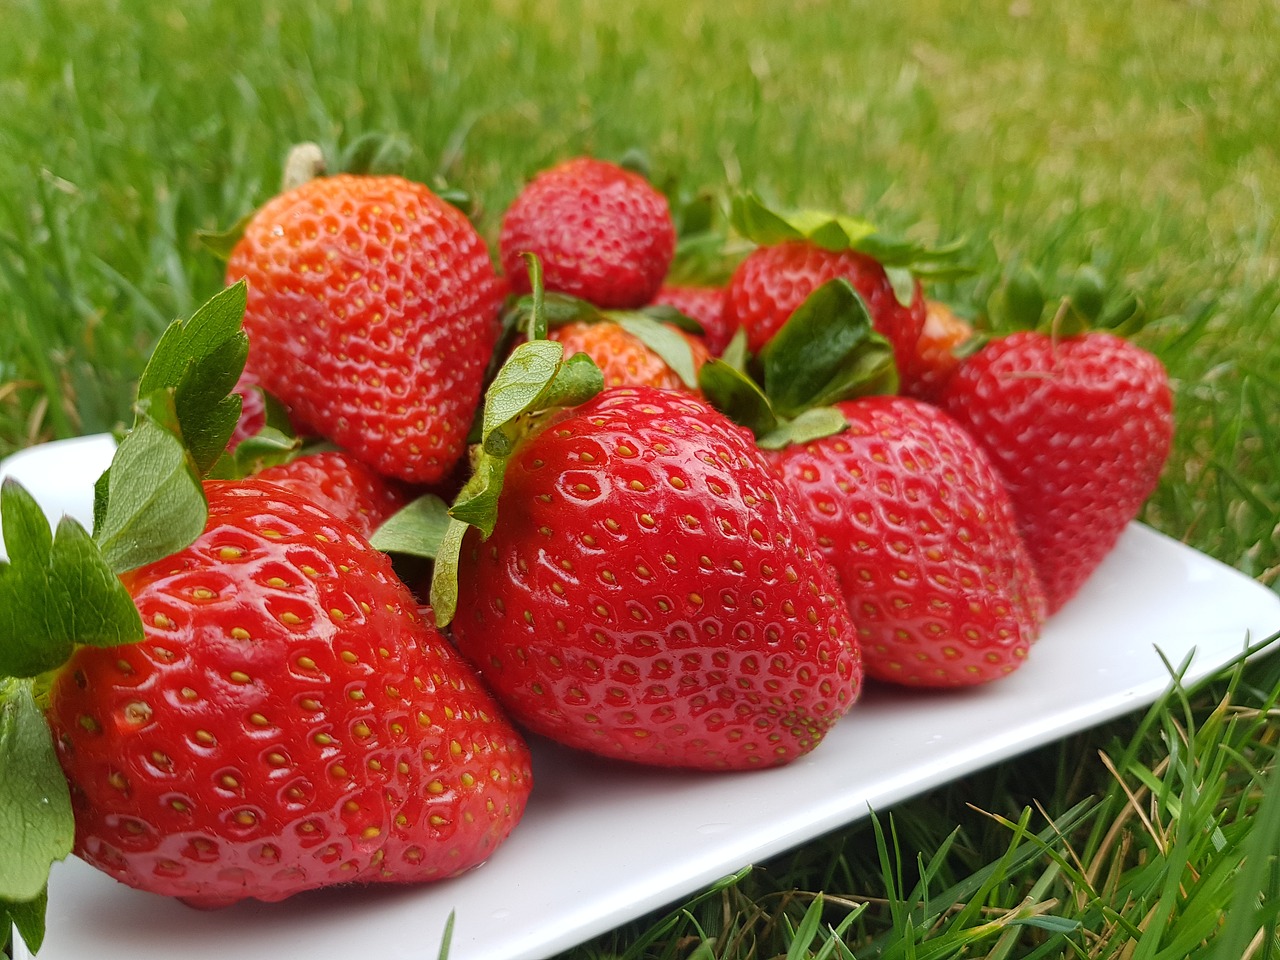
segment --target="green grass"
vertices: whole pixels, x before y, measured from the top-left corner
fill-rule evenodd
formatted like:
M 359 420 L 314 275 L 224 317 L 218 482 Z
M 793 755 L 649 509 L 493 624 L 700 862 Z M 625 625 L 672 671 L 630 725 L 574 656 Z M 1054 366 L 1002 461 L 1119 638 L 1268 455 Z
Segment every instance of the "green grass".
M 283 151 L 301 138 L 344 147 L 368 131 L 395 131 L 409 147 L 406 173 L 432 183 L 442 178 L 475 194 L 480 228 L 492 239 L 501 211 L 527 175 L 568 154 L 646 150 L 655 178 L 721 194 L 747 186 L 781 202 L 844 209 L 925 238 L 968 238 L 983 271 L 977 279 L 936 291 L 972 314 L 1013 264 L 1033 263 L 1057 292 L 1085 260 L 1144 299 L 1152 321 L 1137 339 L 1164 359 L 1174 380 L 1179 427 L 1173 456 L 1145 520 L 1274 587 L 1280 572 L 1280 173 L 1275 134 L 1280 127 L 1280 6 L 1239 1 L 1046 4 L 907 0 L 897 4 L 659 2 L 627 7 L 602 0 L 228 4 L 1 0 L 0 78 L 0 455 L 41 440 L 108 429 L 126 419 L 131 386 L 160 328 L 218 289 L 221 265 L 195 241 L 196 231 L 229 225 L 276 190 Z M 1260 890 L 1275 929 L 1280 776 L 1275 772 L 1277 667 L 1265 660 L 1201 690 L 1173 695 L 1160 710 L 1072 738 L 882 814 L 878 826 L 859 825 L 772 862 L 664 920 L 654 917 L 569 953 L 569 957 L 953 957 L 1241 957 L 1280 957 L 1275 936 L 1254 938 L 1252 892 Z M 842 947 L 827 930 L 845 923 Z

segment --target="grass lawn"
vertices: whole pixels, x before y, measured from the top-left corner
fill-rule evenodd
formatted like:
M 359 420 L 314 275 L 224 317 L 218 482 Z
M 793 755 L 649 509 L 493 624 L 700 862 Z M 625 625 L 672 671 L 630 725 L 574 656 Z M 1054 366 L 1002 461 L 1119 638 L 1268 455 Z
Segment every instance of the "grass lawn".
M 286 147 L 307 138 L 339 152 L 374 130 L 395 134 L 406 174 L 468 189 L 487 238 L 525 177 L 563 157 L 644 150 L 655 180 L 724 197 L 748 187 L 780 203 L 844 210 L 922 239 L 967 239 L 980 274 L 933 292 L 975 317 L 1011 270 L 1030 264 L 1058 297 L 1084 262 L 1100 270 L 1113 294 L 1136 293 L 1150 321 L 1135 339 L 1163 359 L 1173 377 L 1178 428 L 1173 456 L 1144 520 L 1274 588 L 1280 575 L 1280 99 L 1280 6 L 1239 0 L 1046 3 L 907 0 L 896 4 L 680 0 L 626 6 L 602 0 L 503 0 L 237 4 L 0 0 L 0 409 L 0 455 L 48 439 L 107 430 L 125 421 L 133 383 L 160 329 L 219 289 L 222 267 L 195 234 L 230 225 L 275 192 Z M 1053 957 L 1280 958 L 1280 779 L 1276 764 L 1280 658 L 1270 658 L 1133 716 L 976 775 L 774 861 L 691 902 L 570 951 L 566 958 Z M 1084 802 L 1078 826 L 1039 845 L 1021 835 L 1040 833 Z M 925 890 L 943 909 L 912 909 Z

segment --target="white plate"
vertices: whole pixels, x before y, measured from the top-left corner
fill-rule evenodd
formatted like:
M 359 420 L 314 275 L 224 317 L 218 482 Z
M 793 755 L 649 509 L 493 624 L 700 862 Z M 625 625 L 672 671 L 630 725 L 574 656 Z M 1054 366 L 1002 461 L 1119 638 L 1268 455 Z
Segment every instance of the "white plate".
M 39 960 L 198 960 L 363 957 L 394 960 L 434 956 L 450 911 L 456 913 L 452 960 L 543 958 L 686 895 L 740 868 L 981 768 L 1154 702 L 1170 680 L 1157 648 L 1175 665 L 1195 651 L 1188 675 L 1199 679 L 1240 654 L 1249 636 L 1256 641 L 1280 629 L 1280 597 L 1247 577 L 1145 527 L 1133 525 L 1081 594 L 1052 619 L 1024 668 L 999 683 L 971 691 L 925 695 L 872 689 L 813 753 L 788 767 L 740 774 L 695 774 L 631 768 L 535 743 L 535 788 L 524 821 L 487 864 L 456 880 L 413 888 L 317 892 L 274 905 L 247 902 L 222 911 L 200 912 L 166 899 L 126 888 L 75 859 L 55 865 L 50 885 L 49 932 Z M 64 508 L 87 517 L 93 481 L 110 456 L 110 441 L 101 438 L 57 444 L 22 452 L 0 468 L 19 477 L 53 514 Z

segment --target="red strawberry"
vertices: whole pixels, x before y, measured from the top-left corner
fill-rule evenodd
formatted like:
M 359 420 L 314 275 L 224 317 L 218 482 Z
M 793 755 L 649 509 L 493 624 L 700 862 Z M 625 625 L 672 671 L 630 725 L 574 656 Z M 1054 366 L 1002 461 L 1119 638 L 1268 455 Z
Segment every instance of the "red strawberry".
M 972 327 L 941 302 L 926 299 L 926 317 L 924 326 L 913 352 L 913 358 L 901 375 L 903 393 L 936 403 L 948 380 L 960 362 L 955 350 L 973 335 Z
M 670 267 L 675 247 L 675 230 L 666 199 L 641 176 L 608 162 L 580 156 L 540 173 L 520 192 L 503 217 L 499 241 L 502 265 L 515 293 L 529 293 L 530 283 L 522 253 L 533 252 L 541 259 L 546 290 L 569 294 L 604 308 L 637 308 L 650 303 Z
M 693 397 L 646 388 L 612 388 L 574 409 L 562 411 L 518 446 L 507 467 L 494 533 L 484 542 L 471 530 L 462 548 L 455 638 L 517 720 L 554 739 L 598 754 L 664 766 L 716 769 L 765 767 L 785 763 L 811 750 L 858 696 L 861 670 L 853 628 L 807 524 L 796 514 L 787 491 L 745 431 Z
M 551 329 L 547 338 L 563 343 L 566 355 L 581 352 L 587 354 L 602 370 L 605 386 L 648 386 L 671 390 L 697 391 L 683 382 L 677 372 L 640 339 L 617 324 L 605 321 L 593 323 L 575 322 Z M 688 343 L 695 373 L 708 358 L 708 348 L 696 337 L 676 331 Z
M 992 341 L 962 364 L 950 379 L 940 403 L 982 443 L 1004 479 L 1031 555 L 1045 588 L 1051 613 L 1072 597 L 1109 551 L 1154 488 L 1169 452 L 1173 430 L 1171 392 L 1163 365 L 1149 353 L 1114 335 L 1096 332 L 1058 339 L 1042 333 L 1020 332 Z
M 241 412 L 228 444 L 228 449 L 233 450 L 244 440 L 257 435 L 266 425 L 266 405 L 258 377 L 246 369 L 241 375 L 233 391 L 241 397 L 242 404 Z
M 836 571 L 855 623 L 868 675 L 895 683 L 931 687 L 972 685 L 1004 676 L 1022 664 L 1046 614 L 1043 592 L 1017 530 L 1012 509 L 1000 478 L 979 446 L 956 422 L 935 407 L 906 397 L 880 396 L 836 404 L 850 426 L 844 432 L 784 448 L 772 456 L 807 511 L 820 546 Z
M 409 501 L 411 495 L 402 485 L 386 479 L 348 453 L 340 451 L 326 451 L 300 456 L 286 463 L 266 468 L 255 475 L 257 479 L 270 482 L 289 490 L 350 524 L 358 533 L 367 538 L 387 519 Z
M 703 328 L 703 339 L 712 356 L 721 356 L 736 330 L 725 322 L 724 309 L 725 290 L 717 287 L 686 285 L 663 285 L 652 300 L 654 304 L 671 306 L 700 323 Z
M 210 908 L 247 898 L 276 900 L 307 889 L 348 882 L 416 882 L 451 876 L 484 860 L 511 830 L 523 811 L 531 781 L 527 749 L 472 673 L 418 611 L 386 559 L 340 521 L 269 483 L 208 482 L 209 520 L 205 533 L 187 549 L 123 575 L 146 627 L 143 642 L 112 648 L 79 647 L 51 684 L 48 715 L 61 763 L 71 785 L 79 855 L 127 884 Z
M 807 241 L 790 241 L 757 248 L 740 263 L 725 290 L 724 323 L 730 330 L 740 326 L 746 331 L 749 350 L 756 352 L 778 332 L 794 310 L 817 288 L 836 277 L 848 280 L 865 301 L 874 328 L 891 342 L 899 372 L 908 369 L 925 322 L 925 301 L 917 280 L 912 304 L 904 307 L 898 300 L 884 267 L 870 256 L 850 249 L 832 252 Z
M 462 454 L 496 336 L 502 289 L 483 242 L 465 216 L 421 185 L 396 177 L 341 176 L 312 180 L 270 201 L 254 216 L 228 262 L 228 279 L 249 278 L 249 292 L 244 327 L 251 341 L 250 365 L 265 387 L 288 407 L 299 426 L 332 439 L 383 474 L 412 482 L 431 483 L 446 475 Z

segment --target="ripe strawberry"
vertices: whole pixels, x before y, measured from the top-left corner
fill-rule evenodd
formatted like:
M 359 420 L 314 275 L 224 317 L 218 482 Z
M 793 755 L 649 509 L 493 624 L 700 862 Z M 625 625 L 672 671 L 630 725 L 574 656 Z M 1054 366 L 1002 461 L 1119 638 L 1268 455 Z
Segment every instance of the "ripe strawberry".
M 1006 675 L 1021 665 L 1046 616 L 1043 592 L 1017 528 L 1002 481 L 977 443 L 949 416 L 922 401 L 896 396 L 877 396 L 836 404 L 849 426 L 844 432 L 784 448 L 770 455 L 808 513 L 821 548 L 836 571 L 858 633 L 867 675 L 899 684 L 932 687 L 973 685 Z
M 380 475 L 348 453 L 341 451 L 327 451 L 300 456 L 286 463 L 269 467 L 256 473 L 255 478 L 283 487 L 350 524 L 358 533 L 367 538 L 388 518 L 408 502 L 410 494 L 403 486 Z
M 266 404 L 260 388 L 261 384 L 256 376 L 248 370 L 241 373 L 233 391 L 241 397 L 242 405 L 240 415 L 228 444 L 228 449 L 233 450 L 243 441 L 258 434 L 266 425 Z
M 910 306 L 900 304 L 884 267 L 871 256 L 849 249 L 833 252 L 811 242 L 796 240 L 758 247 L 742 261 L 731 278 L 725 294 L 724 323 L 730 330 L 740 326 L 746 331 L 749 350 L 757 353 L 780 329 L 794 310 L 816 289 L 831 279 L 846 278 L 866 303 L 874 328 L 891 342 L 899 371 L 908 370 L 925 321 L 925 302 L 918 280 Z
M 545 290 L 573 295 L 603 308 L 638 308 L 650 302 L 668 271 L 675 249 L 675 230 L 666 199 L 641 176 L 604 161 L 579 156 L 541 173 L 522 190 L 503 216 L 499 242 L 502 266 L 516 293 L 527 293 L 532 289 L 521 253 L 534 252 L 542 261 Z
M 480 862 L 506 837 L 523 811 L 531 781 L 527 749 L 466 665 L 422 616 L 384 557 L 342 523 L 271 483 L 208 481 L 209 521 L 204 534 L 177 554 L 123 574 L 146 629 L 143 642 L 111 648 L 79 647 L 53 680 L 47 713 L 75 808 L 77 854 L 127 884 L 211 908 L 246 898 L 276 900 L 307 889 L 348 882 L 416 882 L 451 876 Z
M 857 697 L 862 673 L 852 626 L 807 524 L 796 513 L 786 490 L 745 431 L 693 397 L 647 388 L 612 388 L 574 409 L 561 411 L 517 447 L 507 467 L 494 532 L 484 542 L 471 530 L 461 550 L 454 638 L 518 721 L 558 741 L 607 756 L 664 766 L 738 770 L 784 764 L 811 750 Z
M 502 290 L 483 242 L 465 216 L 422 186 L 400 178 L 343 175 L 312 180 L 269 201 L 253 218 L 227 264 L 228 281 L 247 276 L 249 288 L 244 327 L 251 341 L 250 365 L 266 389 L 282 401 L 300 427 L 332 439 L 383 474 L 412 482 L 431 483 L 443 477 L 461 456 L 496 337 Z
M 924 326 L 913 352 L 912 359 L 902 373 L 901 386 L 902 393 L 932 402 L 938 401 L 948 379 L 960 363 L 955 350 L 973 335 L 973 328 L 957 315 L 945 304 L 938 301 L 926 299 L 926 317 Z
M 1020 332 L 992 341 L 962 364 L 950 379 L 940 403 L 982 443 L 1004 479 L 1032 558 L 1045 587 L 1051 614 L 1072 597 L 1109 551 L 1154 488 L 1169 452 L 1173 434 L 1172 399 L 1166 372 L 1157 357 L 1111 334 L 1094 332 L 1058 339 L 1042 333 Z
M 602 370 L 605 386 L 648 386 L 670 390 L 697 391 L 682 380 L 679 374 L 660 356 L 637 337 L 614 322 L 574 322 L 550 329 L 548 338 L 563 343 L 566 356 L 579 352 L 587 354 Z M 699 338 L 677 331 L 672 331 L 689 344 L 694 374 L 708 358 L 708 350 Z
M 737 328 L 728 325 L 725 320 L 724 309 L 725 290 L 717 287 L 686 285 L 663 285 L 652 300 L 654 304 L 671 306 L 700 323 L 703 328 L 703 339 L 712 356 L 721 356 Z

